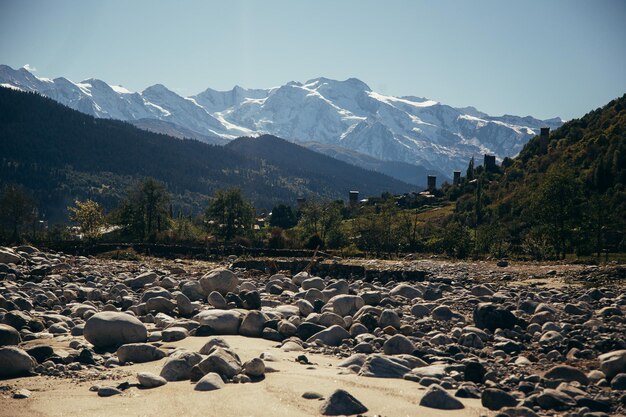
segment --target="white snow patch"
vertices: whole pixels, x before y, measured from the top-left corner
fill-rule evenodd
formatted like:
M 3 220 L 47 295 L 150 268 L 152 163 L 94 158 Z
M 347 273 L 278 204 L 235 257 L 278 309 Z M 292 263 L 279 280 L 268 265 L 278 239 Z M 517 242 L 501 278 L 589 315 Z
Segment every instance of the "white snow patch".
M 17 86 L 7 83 L 2 83 L 1 82 L 0 87 L 7 88 L 18 91 L 26 91 L 21 88 Z
M 92 87 L 91 84 L 85 83 L 72 83 L 75 85 L 79 88 L 82 92 L 90 97 L 92 97 L 91 90 Z
M 132 92 L 122 86 L 110 85 L 111 89 L 120 94 L 132 94 Z
M 416 102 L 412 101 L 391 96 L 387 96 L 371 91 L 366 93 L 372 98 L 385 103 L 393 106 L 395 103 L 399 103 L 412 106 L 418 108 L 430 107 L 439 103 L 433 100 L 426 100 L 422 102 Z
M 153 107 L 160 111 L 163 115 L 165 117 L 170 116 L 171 114 L 169 111 L 160 106 L 148 101 L 144 99 L 145 104 L 149 106 Z

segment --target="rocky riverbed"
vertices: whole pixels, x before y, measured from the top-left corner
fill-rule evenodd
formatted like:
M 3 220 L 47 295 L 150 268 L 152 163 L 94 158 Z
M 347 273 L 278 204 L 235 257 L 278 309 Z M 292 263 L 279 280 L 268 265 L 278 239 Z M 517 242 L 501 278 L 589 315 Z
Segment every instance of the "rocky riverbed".
M 594 417 L 623 415 L 626 409 L 626 302 L 622 267 L 413 260 L 399 262 L 359 261 L 362 265 L 396 272 L 347 277 L 326 267 L 328 277 L 306 272 L 232 268 L 234 258 L 221 263 L 147 258 L 136 262 L 70 256 L 23 246 L 0 250 L 0 415 L 151 415 L 155 414 L 220 415 L 466 415 L 515 416 L 558 415 Z

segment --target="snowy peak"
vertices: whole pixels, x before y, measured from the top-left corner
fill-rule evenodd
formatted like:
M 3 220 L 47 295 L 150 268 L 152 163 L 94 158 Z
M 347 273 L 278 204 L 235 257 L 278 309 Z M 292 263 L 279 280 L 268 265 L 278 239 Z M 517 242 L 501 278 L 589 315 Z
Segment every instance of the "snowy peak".
M 220 112 L 232 107 L 241 105 L 245 100 L 261 100 L 267 98 L 270 90 L 256 89 L 246 89 L 236 85 L 232 90 L 226 91 L 219 91 L 209 88 L 193 97 L 202 107 L 209 112 Z
M 40 93 L 79 111 L 98 117 L 125 120 L 165 133 L 176 131 L 202 138 L 232 139 L 239 136 L 270 134 L 299 142 L 314 142 L 363 154 L 385 161 L 395 161 L 422 165 L 427 168 L 447 172 L 465 167 L 469 158 L 486 153 L 495 154 L 499 159 L 516 155 L 530 138 L 538 133 L 541 127 L 557 128 L 563 123 L 560 118 L 540 120 L 530 116 L 521 117 L 513 115 L 491 116 L 473 107 L 456 108 L 422 97 L 409 95 L 398 97 L 375 92 L 364 82 L 354 77 L 341 81 L 321 77 L 304 82 L 292 81 L 278 87 L 266 89 L 250 89 L 237 86 L 225 92 L 209 88 L 194 96 L 182 97 L 161 84 L 156 84 L 139 93 L 92 78 L 76 83 L 65 78 L 48 79 L 37 77 L 25 68 L 16 69 L 0 64 L 0 86 Z
M 343 81 L 339 81 L 330 79 L 323 77 L 312 79 L 305 82 L 304 86 L 310 89 L 338 90 L 367 91 L 371 91 L 370 87 L 362 81 L 356 78 L 350 78 Z

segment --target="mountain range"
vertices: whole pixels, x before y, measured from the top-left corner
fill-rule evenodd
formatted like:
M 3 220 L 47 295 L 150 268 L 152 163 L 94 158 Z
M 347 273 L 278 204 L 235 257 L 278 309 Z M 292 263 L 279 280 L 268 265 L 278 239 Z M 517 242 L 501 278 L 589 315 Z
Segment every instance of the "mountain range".
M 0 85 L 41 94 L 80 112 L 96 117 L 127 121 L 143 129 L 183 138 L 191 138 L 220 145 L 241 136 L 273 135 L 308 146 L 315 150 L 366 168 L 384 172 L 412 183 L 417 183 L 413 175 L 439 171 L 444 178 L 450 178 L 453 170 L 464 169 L 472 155 L 479 159 L 483 153 L 495 154 L 498 159 L 517 155 L 529 139 L 537 134 L 540 127 L 556 128 L 564 122 L 559 118 L 540 120 L 530 116 L 491 116 L 472 107 L 456 108 L 436 101 L 414 96 L 395 97 L 375 92 L 365 83 L 355 78 L 339 81 L 319 77 L 305 82 L 290 82 L 278 87 L 266 89 L 247 89 L 237 86 L 229 91 L 219 91 L 209 88 L 193 96 L 182 97 L 159 83 L 139 92 L 132 92 L 123 87 L 111 85 L 96 79 L 74 82 L 62 77 L 53 80 L 36 76 L 24 68 L 16 69 L 0 64 Z M 398 170 L 394 163 L 403 163 Z
M 44 217 L 53 222 L 67 220 L 67 208 L 77 199 L 95 199 L 109 211 L 118 205 L 128 189 L 145 177 L 152 177 L 166 184 L 171 194 L 174 212 L 188 215 L 201 213 L 216 190 L 238 186 L 257 209 L 270 209 L 280 203 L 295 205 L 298 197 L 347 200 L 349 191 L 358 189 L 362 196 L 375 196 L 384 192 L 401 193 L 420 190 L 408 184 L 385 175 L 358 167 L 270 135 L 230 140 L 225 146 L 210 145 L 196 140 L 176 138 L 143 130 L 123 121 L 96 118 L 71 109 L 39 94 L 0 88 L 0 187 L 10 183 L 20 184 L 31 193 Z

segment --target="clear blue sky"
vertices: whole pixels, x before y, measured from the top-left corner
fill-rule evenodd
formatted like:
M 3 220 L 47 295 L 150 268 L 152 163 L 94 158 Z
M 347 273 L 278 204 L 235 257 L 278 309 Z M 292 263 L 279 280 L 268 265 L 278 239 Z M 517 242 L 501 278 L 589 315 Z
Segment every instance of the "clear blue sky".
M 184 95 L 193 95 L 208 87 L 226 90 L 237 84 L 246 87 L 269 87 L 322 76 L 338 79 L 356 77 L 369 84 L 371 88 L 384 94 L 424 96 L 456 106 L 472 105 L 491 114 L 510 114 L 573 118 L 626 93 L 626 0 L 596 0 L 450 1 L 446 0 L 366 1 L 317 0 L 313 1 L 162 1 L 151 0 L 61 1 L 0 0 L 0 62 L 16 68 L 28 64 L 42 77 L 65 76 L 75 81 L 93 77 L 137 91 L 159 82 Z

